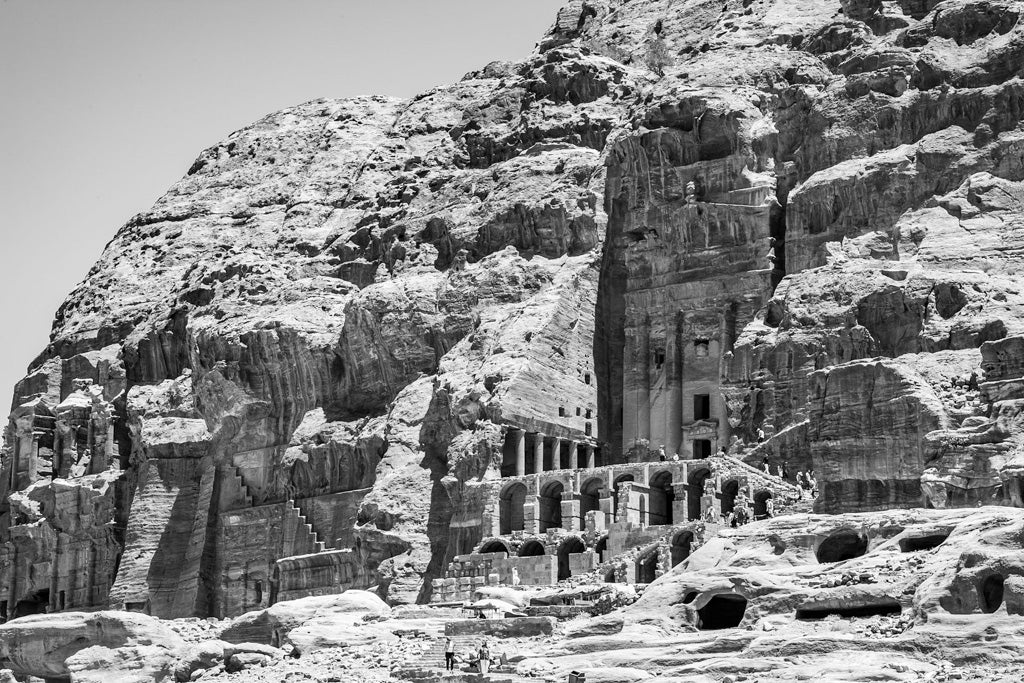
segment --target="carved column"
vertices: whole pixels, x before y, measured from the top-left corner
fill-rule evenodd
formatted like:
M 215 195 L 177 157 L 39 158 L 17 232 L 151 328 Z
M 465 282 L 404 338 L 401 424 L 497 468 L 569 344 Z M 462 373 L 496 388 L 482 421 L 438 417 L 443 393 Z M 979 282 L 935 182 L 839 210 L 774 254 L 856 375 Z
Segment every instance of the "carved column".
M 639 385 L 637 394 L 638 428 L 637 438 L 650 440 L 650 401 L 651 365 L 648 323 L 644 320 L 643 327 L 639 330 L 638 349 L 639 361 L 637 365 Z
M 596 466 L 595 450 L 594 446 L 590 444 L 585 444 L 586 462 L 586 468 L 590 469 L 594 469 Z
M 557 470 L 562 468 L 561 453 L 561 445 L 563 441 L 561 437 L 552 437 L 552 456 L 551 461 L 553 470 Z
M 669 457 L 680 451 L 683 402 L 682 383 L 682 342 L 677 328 L 673 325 L 668 334 L 666 353 L 667 373 L 667 401 L 665 430 L 666 434 L 665 440 L 666 451 Z
M 513 442 L 515 446 L 516 460 L 516 476 L 524 476 L 526 473 L 526 461 L 525 438 L 525 434 L 524 430 L 518 429 L 513 429 Z
M 538 432 L 535 434 L 534 449 L 534 474 L 541 474 L 544 470 L 544 447 L 545 435 L 542 433 Z
M 579 466 L 577 453 L 578 447 L 578 442 L 570 439 L 568 452 L 566 460 L 567 460 L 568 465 L 562 468 L 566 469 L 577 469 Z

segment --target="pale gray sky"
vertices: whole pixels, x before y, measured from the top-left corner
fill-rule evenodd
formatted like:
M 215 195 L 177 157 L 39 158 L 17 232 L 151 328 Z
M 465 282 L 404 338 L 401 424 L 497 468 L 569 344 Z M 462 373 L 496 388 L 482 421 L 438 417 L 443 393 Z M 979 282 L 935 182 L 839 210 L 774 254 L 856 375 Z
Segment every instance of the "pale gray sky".
M 184 173 L 201 150 L 267 113 L 314 98 L 378 94 L 405 96 L 456 79 L 492 60 L 526 57 L 565 0 L 143 0 L 0 0 L 0 327 L 0 405 L 7 405 L 13 385 L 47 342 L 53 314 L 68 292 L 81 280 L 122 222 L 147 207 Z

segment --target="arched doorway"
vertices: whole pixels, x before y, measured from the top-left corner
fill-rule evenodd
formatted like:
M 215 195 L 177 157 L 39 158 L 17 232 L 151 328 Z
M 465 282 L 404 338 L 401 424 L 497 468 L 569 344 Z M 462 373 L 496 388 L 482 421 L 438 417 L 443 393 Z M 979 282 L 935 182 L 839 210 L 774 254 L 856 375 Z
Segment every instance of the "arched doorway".
M 619 493 L 620 485 L 625 482 L 633 482 L 635 477 L 631 474 L 622 474 L 614 480 L 613 499 L 613 513 L 615 521 L 627 521 L 619 519 Z
M 705 468 L 701 468 L 689 474 L 687 481 L 687 516 L 690 521 L 699 520 L 701 517 L 701 499 L 706 481 L 711 475 L 710 469 Z
M 658 552 L 656 548 L 640 556 L 637 560 L 637 583 L 648 584 L 654 582 L 656 577 L 658 558 Z
M 767 516 L 767 501 L 773 497 L 773 492 L 767 489 L 762 489 L 755 493 L 753 504 L 753 512 L 756 520 Z
M 519 550 L 518 557 L 529 557 L 545 555 L 545 548 L 542 543 L 535 539 L 531 539 L 522 545 Z
M 649 525 L 667 525 L 673 523 L 672 510 L 674 499 L 674 494 L 672 486 L 672 472 L 664 471 L 655 475 L 650 481 Z
M 540 524 L 539 529 L 542 533 L 551 528 L 560 528 L 562 525 L 561 506 L 562 496 L 564 488 L 561 482 L 553 481 L 545 485 L 541 492 L 540 499 Z
M 602 480 L 598 478 L 592 478 L 583 483 L 580 489 L 580 529 L 586 529 L 586 520 L 588 512 L 600 509 L 600 492 L 602 484 Z
M 571 554 L 584 552 L 586 548 L 584 543 L 577 537 L 573 536 L 565 539 L 559 547 L 557 552 L 558 572 L 558 580 L 561 581 L 567 579 L 571 576 L 571 568 L 569 555 Z
M 480 554 L 502 553 L 507 556 L 510 554 L 509 549 L 505 543 L 495 538 L 484 543 L 480 548 L 478 552 Z
M 692 532 L 686 531 L 681 531 L 674 537 L 670 548 L 671 558 L 671 566 L 674 567 L 686 559 L 687 559 L 691 551 L 691 545 L 694 539 Z
M 739 482 L 734 479 L 728 481 L 722 485 L 721 496 L 721 513 L 726 516 L 734 510 L 735 506 L 735 500 L 739 490 Z
M 515 482 L 506 487 L 502 492 L 499 499 L 500 531 L 501 535 L 507 535 L 515 531 L 524 531 L 524 508 L 527 492 L 526 486 L 520 482 Z

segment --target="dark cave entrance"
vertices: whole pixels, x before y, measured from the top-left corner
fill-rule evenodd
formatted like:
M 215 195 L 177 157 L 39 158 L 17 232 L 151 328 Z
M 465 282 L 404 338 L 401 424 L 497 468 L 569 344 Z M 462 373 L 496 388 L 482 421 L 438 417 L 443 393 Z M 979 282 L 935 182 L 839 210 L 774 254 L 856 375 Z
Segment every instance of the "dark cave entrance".
M 933 549 L 941 545 L 949 537 L 949 532 L 901 539 L 899 543 L 901 551 L 905 553 L 910 552 L 929 550 Z
M 671 566 L 674 567 L 686 559 L 690 556 L 692 542 L 694 538 L 692 532 L 680 532 L 673 540 L 671 547 Z
M 658 555 L 657 549 L 642 557 L 637 560 L 637 583 L 646 584 L 653 583 L 656 578 Z
M 713 596 L 706 605 L 698 610 L 700 630 L 714 630 L 738 627 L 744 616 L 748 601 L 743 596 L 735 594 L 722 594 Z
M 571 576 L 571 569 L 569 555 L 581 553 L 585 552 L 586 548 L 583 542 L 578 538 L 574 537 L 570 537 L 563 542 L 559 548 L 557 554 L 557 567 L 558 573 L 557 577 L 559 581 L 567 579 Z
M 797 608 L 795 616 L 797 620 L 820 620 L 832 615 L 846 618 L 855 617 L 884 616 L 900 614 L 902 610 L 901 605 L 894 600 L 869 604 L 857 605 L 849 605 L 841 607 Z
M 862 533 L 851 530 L 844 530 L 832 534 L 821 543 L 816 552 L 816 556 L 819 563 L 834 563 L 862 556 L 868 551 L 868 538 Z
M 24 599 L 17 602 L 14 613 L 12 618 L 16 618 L 29 615 L 46 613 L 49 605 L 50 594 L 48 589 L 44 589 L 31 594 Z
M 984 579 L 979 589 L 980 604 L 981 608 L 984 613 L 993 613 L 999 609 L 1003 602 L 1004 596 L 1004 578 L 998 574 L 993 574 Z

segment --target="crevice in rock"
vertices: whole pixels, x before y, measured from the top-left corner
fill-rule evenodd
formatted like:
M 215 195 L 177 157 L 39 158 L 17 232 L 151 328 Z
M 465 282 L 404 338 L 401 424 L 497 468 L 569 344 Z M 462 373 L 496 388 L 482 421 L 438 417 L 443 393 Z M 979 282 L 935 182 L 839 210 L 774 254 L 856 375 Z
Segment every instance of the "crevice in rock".
M 943 544 L 949 536 L 949 532 L 944 532 L 933 534 L 906 538 L 899 541 L 900 550 L 905 553 L 929 550 L 936 548 Z
M 833 615 L 844 618 L 878 616 L 886 616 L 900 614 L 902 610 L 901 605 L 895 600 L 884 600 L 884 601 L 861 604 L 852 603 L 841 606 L 837 606 L 806 608 L 797 608 L 795 618 L 799 620 L 820 620 Z
M 834 533 L 829 536 L 821 543 L 816 551 L 816 557 L 819 563 L 834 563 L 862 556 L 868 551 L 868 539 L 864 533 L 852 530 L 843 530 Z

